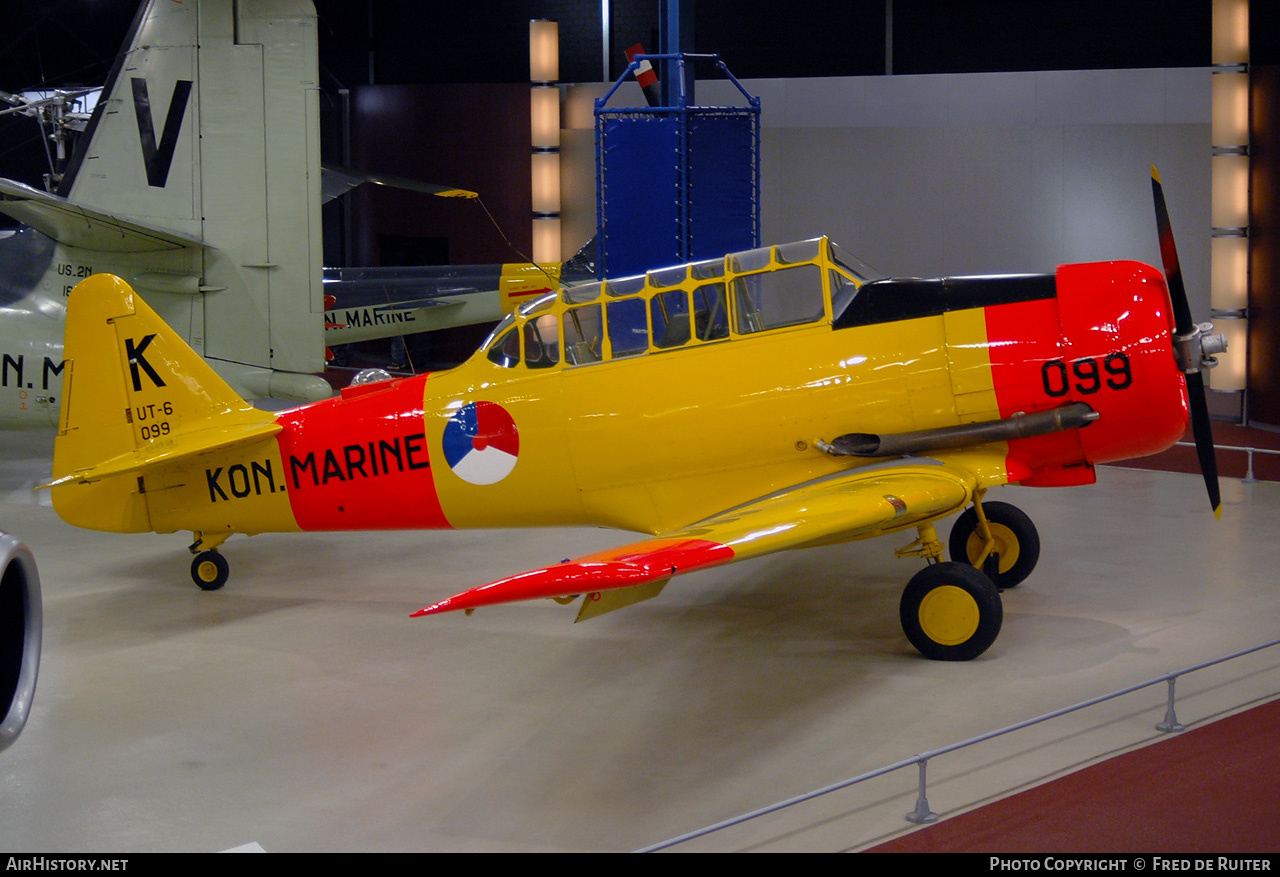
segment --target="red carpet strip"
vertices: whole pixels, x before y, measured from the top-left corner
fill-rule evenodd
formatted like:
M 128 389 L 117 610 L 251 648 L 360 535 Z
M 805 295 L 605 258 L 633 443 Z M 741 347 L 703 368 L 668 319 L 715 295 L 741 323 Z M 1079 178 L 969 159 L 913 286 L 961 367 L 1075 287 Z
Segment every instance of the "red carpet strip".
M 1245 447 L 1280 450 L 1280 433 L 1215 421 L 1212 426 L 1215 443 L 1220 449 L 1216 453 L 1220 475 L 1224 478 L 1243 478 L 1248 470 L 1248 454 L 1243 451 L 1224 450 L 1222 446 Z M 1158 454 L 1114 464 L 1126 468 L 1137 468 L 1188 473 L 1199 473 L 1199 465 L 1194 447 L 1175 447 Z M 1253 461 L 1254 478 L 1264 481 L 1280 481 L 1280 454 L 1255 453 Z M 1181 441 L 1194 442 L 1189 428 Z
M 924 828 L 869 850 L 873 852 L 1092 853 L 1274 853 L 1280 850 L 1280 704 L 1280 700 L 1189 730 L 1043 785 Z

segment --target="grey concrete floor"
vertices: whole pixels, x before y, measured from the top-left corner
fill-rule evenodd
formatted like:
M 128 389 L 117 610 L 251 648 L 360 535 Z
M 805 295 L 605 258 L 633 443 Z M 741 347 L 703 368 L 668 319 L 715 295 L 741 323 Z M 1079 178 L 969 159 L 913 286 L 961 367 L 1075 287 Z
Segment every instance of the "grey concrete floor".
M 185 534 L 123 536 L 70 529 L 29 488 L 49 469 L 44 438 L 0 438 L 0 527 L 27 541 L 41 568 L 45 613 L 44 654 L 31 721 L 20 740 L 0 756 L 0 848 L 13 852 L 216 851 L 254 842 L 267 851 L 468 850 L 630 850 L 936 748 L 1280 635 L 1280 547 L 1275 538 L 1280 485 L 1224 481 L 1225 519 L 1214 522 L 1197 476 L 1106 468 L 1094 488 L 1001 490 L 1036 520 L 1044 548 L 1039 568 L 1024 585 L 1005 594 L 1005 627 L 993 649 L 971 664 L 940 664 L 917 657 L 898 629 L 899 590 L 920 564 L 891 555 L 903 538 L 787 553 L 677 579 L 660 598 L 577 626 L 571 608 L 544 601 L 410 621 L 410 611 L 481 581 L 624 541 L 627 535 L 599 530 L 257 536 L 227 543 L 232 579 L 223 591 L 203 594 L 189 581 Z M 1166 691 L 1158 687 L 933 761 L 929 802 L 943 817 L 1157 737 Z M 686 845 L 705 850 L 855 850 L 911 828 L 902 817 L 915 804 L 915 768 Z M 1280 692 L 1280 650 L 1270 650 L 1180 681 L 1179 719 L 1193 726 Z

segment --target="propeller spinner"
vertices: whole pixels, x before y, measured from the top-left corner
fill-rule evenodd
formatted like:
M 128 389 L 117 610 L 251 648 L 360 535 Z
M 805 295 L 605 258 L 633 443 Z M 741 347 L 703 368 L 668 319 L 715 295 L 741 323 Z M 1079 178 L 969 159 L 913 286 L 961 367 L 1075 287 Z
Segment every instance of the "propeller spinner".
M 1174 355 L 1185 376 L 1193 431 L 1199 463 L 1215 518 L 1220 518 L 1222 512 L 1215 453 L 1202 370 L 1217 364 L 1212 355 L 1226 351 L 1225 336 L 1208 334 L 1212 329 L 1212 323 L 1196 324 L 1192 319 L 1161 182 L 1155 166 L 1151 168 L 1153 194 L 1161 258 L 1175 318 Z

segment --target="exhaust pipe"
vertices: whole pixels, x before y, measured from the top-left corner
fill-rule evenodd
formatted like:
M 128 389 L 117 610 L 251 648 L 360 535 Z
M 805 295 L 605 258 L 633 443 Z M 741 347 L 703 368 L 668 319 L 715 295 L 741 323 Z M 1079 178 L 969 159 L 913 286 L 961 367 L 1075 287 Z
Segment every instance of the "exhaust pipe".
M 1009 418 L 920 431 L 887 435 L 852 433 L 839 436 L 829 443 L 819 440 L 816 446 L 826 453 L 839 456 L 879 457 L 906 456 L 932 451 L 957 448 L 990 442 L 1011 440 L 1084 427 L 1100 416 L 1085 403 L 1077 402 L 1049 410 L 1030 414 L 1018 414 Z
M 33 556 L 27 547 L 11 536 L 0 532 L 0 716 L 0 751 L 6 748 L 18 738 L 28 718 L 36 684 L 42 633 L 42 607 L 37 569 Z

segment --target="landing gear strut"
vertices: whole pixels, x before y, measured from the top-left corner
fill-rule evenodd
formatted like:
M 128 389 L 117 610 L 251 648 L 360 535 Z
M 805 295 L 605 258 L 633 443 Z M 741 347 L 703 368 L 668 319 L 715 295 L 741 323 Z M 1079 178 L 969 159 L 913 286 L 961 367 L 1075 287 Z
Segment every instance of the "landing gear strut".
M 895 553 L 900 557 L 922 557 L 929 565 L 910 580 L 900 601 L 900 619 L 907 638 L 924 656 L 937 660 L 970 660 L 981 654 L 994 642 L 1002 626 L 1003 612 L 999 591 L 1019 585 L 1035 568 L 1040 552 L 1038 532 L 1028 516 L 1012 504 L 1000 502 L 983 503 L 985 489 L 975 490 L 972 507 L 959 516 L 948 539 L 951 561 L 939 562 L 944 548 L 932 523 L 918 524 L 918 539 Z
M 974 505 L 958 518 L 949 536 L 949 552 L 952 560 L 983 569 L 1000 590 L 1015 587 L 1027 578 L 1036 566 L 1040 552 L 1039 534 L 1030 518 L 1015 506 L 1002 502 L 983 503 L 980 496 L 976 496 Z

